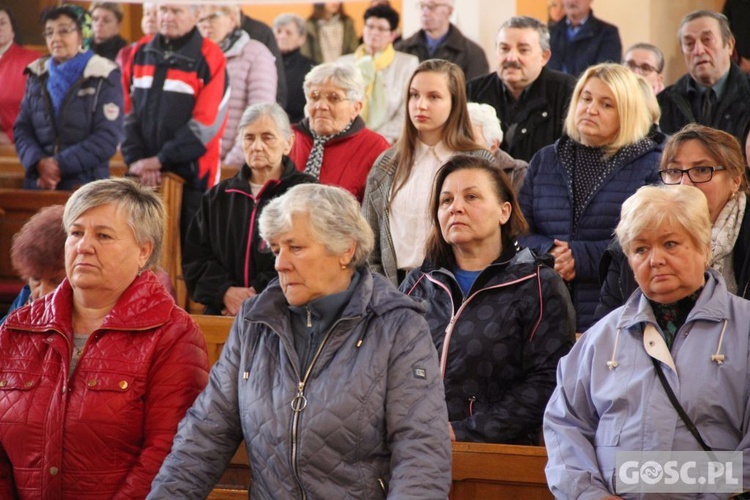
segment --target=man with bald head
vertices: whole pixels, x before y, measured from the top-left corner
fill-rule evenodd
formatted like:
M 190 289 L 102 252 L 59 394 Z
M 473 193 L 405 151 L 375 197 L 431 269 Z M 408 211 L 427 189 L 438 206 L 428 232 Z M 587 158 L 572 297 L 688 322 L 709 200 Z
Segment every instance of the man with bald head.
M 497 36 L 497 71 L 471 80 L 467 85 L 467 96 L 469 101 L 488 104 L 494 107 L 501 122 L 505 138 L 500 147 L 514 158 L 528 161 L 541 148 L 552 143 L 560 137 L 566 112 L 576 81 L 572 76 L 546 68 L 550 55 L 550 36 L 545 24 L 534 18 L 523 16 L 509 18 L 501 27 Z
M 123 70 L 126 120 L 125 124 L 126 138 L 122 146 L 123 157 L 129 167 L 128 174 L 139 177 L 145 185 L 158 186 L 163 172 L 172 172 L 184 179 L 181 221 L 182 235 L 199 207 L 202 193 L 216 183 L 218 176 L 220 140 L 226 119 L 228 88 L 225 56 L 217 44 L 201 36 L 196 27 L 199 6 L 173 3 L 159 3 L 157 17 L 158 33 L 142 39 L 137 43 L 132 60 Z
M 662 112 L 660 126 L 665 133 L 675 133 L 688 123 L 696 122 L 731 133 L 743 144 L 750 119 L 750 83 L 748 75 L 730 60 L 735 44 L 726 16 L 712 11 L 700 10 L 689 13 L 683 19 L 677 32 L 688 73 L 657 96 Z
M 422 29 L 412 36 L 401 41 L 395 45 L 396 50 L 417 56 L 420 62 L 429 59 L 443 59 L 454 63 L 463 69 L 467 81 L 488 72 L 489 67 L 485 53 L 479 45 L 465 37 L 456 26 L 449 21 L 454 9 L 455 0 L 420 0 L 418 4 Z

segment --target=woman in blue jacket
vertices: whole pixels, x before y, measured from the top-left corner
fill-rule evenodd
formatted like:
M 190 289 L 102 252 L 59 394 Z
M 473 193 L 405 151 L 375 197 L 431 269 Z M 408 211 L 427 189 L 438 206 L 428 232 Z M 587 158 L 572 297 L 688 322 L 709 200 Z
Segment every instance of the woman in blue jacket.
M 523 245 L 549 253 L 555 258 L 554 268 L 567 283 L 577 315 L 577 330 L 582 333 L 590 326 L 599 297 L 598 266 L 618 221 L 621 204 L 641 186 L 658 182 L 658 169 L 664 136 L 658 132 L 649 134 L 653 122 L 651 113 L 646 112 L 647 103 L 636 76 L 622 65 L 606 63 L 591 67 L 580 78 L 574 91 L 564 126 L 564 135 L 554 144 L 543 148 L 532 158 L 520 196 L 521 207 L 530 227 L 530 234 L 519 240 Z
M 123 124 L 122 108 L 123 96 L 120 69 L 115 63 L 94 54 L 88 47 L 92 36 L 90 15 L 78 6 L 66 4 L 58 7 L 51 7 L 43 12 L 44 35 L 50 55 L 35 61 L 25 69 L 28 76 L 26 90 L 14 129 L 17 152 L 26 172 L 24 187 L 30 189 L 71 190 L 91 181 L 109 177 L 109 161 L 122 138 Z

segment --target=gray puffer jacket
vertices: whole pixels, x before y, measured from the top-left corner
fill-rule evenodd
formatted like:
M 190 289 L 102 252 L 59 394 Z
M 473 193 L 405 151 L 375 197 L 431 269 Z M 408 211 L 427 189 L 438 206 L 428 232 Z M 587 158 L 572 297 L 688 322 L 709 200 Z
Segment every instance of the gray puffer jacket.
M 301 374 L 289 319 L 288 304 L 276 280 L 261 294 L 243 303 L 218 363 L 211 370 L 209 384 L 180 424 L 172 449 L 153 484 L 149 498 L 206 498 L 244 437 L 253 477 L 250 494 L 251 499 L 415 498 L 434 499 L 446 498 L 451 484 L 451 453 L 446 406 L 437 357 L 421 307 L 400 293 L 383 278 L 363 269 L 350 301 L 323 340 L 307 374 Z

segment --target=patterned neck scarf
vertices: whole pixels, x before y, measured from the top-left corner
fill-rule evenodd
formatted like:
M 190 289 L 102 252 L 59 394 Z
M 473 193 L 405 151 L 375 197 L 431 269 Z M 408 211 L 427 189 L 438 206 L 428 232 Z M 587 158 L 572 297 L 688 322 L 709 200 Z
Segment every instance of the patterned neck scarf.
M 354 122 L 354 120 L 352 120 L 338 133 L 325 136 L 320 136 L 311 129 L 310 131 L 313 138 L 313 145 L 306 163 L 304 172 L 313 176 L 319 180 L 321 167 L 323 162 L 324 150 L 325 145 L 328 141 L 344 134 L 349 130 Z
M 711 247 L 712 253 L 709 265 L 724 276 L 729 291 L 735 295 L 737 291 L 737 284 L 732 261 L 733 252 L 745 212 L 747 199 L 745 193 L 739 192 L 729 198 L 712 227 L 711 236 Z
M 360 114 L 371 130 L 378 130 L 388 119 L 387 109 L 388 97 L 386 86 L 383 81 L 382 71 L 393 63 L 395 56 L 395 51 L 391 43 L 384 51 L 373 55 L 367 53 L 364 45 L 360 46 L 355 52 L 356 63 L 363 77 L 366 89 L 365 93 L 366 97 L 363 108 Z
M 226 36 L 219 44 L 222 51 L 226 53 L 241 37 L 243 32 L 239 27 Z
M 688 296 L 673 303 L 667 304 L 658 303 L 649 299 L 656 320 L 661 329 L 668 347 L 671 350 L 677 332 L 684 324 L 690 312 L 695 305 L 703 289 L 702 285 L 698 290 Z

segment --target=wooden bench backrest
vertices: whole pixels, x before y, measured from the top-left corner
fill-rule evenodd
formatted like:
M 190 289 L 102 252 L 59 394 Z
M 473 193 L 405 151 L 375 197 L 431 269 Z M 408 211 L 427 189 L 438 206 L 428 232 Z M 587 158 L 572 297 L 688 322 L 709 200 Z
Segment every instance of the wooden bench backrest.
M 452 445 L 452 454 L 453 458 L 451 500 L 470 500 L 488 498 L 519 498 L 531 500 L 553 499 L 547 485 L 544 470 L 547 461 L 546 448 L 537 446 L 522 446 L 459 442 Z M 218 359 L 234 319 L 228 317 L 197 315 L 191 315 L 203 332 L 209 351 L 209 358 L 212 365 Z M 230 468 L 220 483 L 209 498 L 217 500 L 240 498 L 247 493 L 241 490 L 243 482 L 236 472 L 246 470 L 244 478 L 249 477 L 248 461 L 243 444 L 230 463 Z
M 19 279 L 12 267 L 10 260 L 10 251 L 12 238 L 30 218 L 42 208 L 48 206 L 58 204 L 64 205 L 72 193 L 68 191 L 45 191 L 14 189 L 0 189 L 0 208 L 3 212 L 0 216 L 0 280 L 14 281 Z

